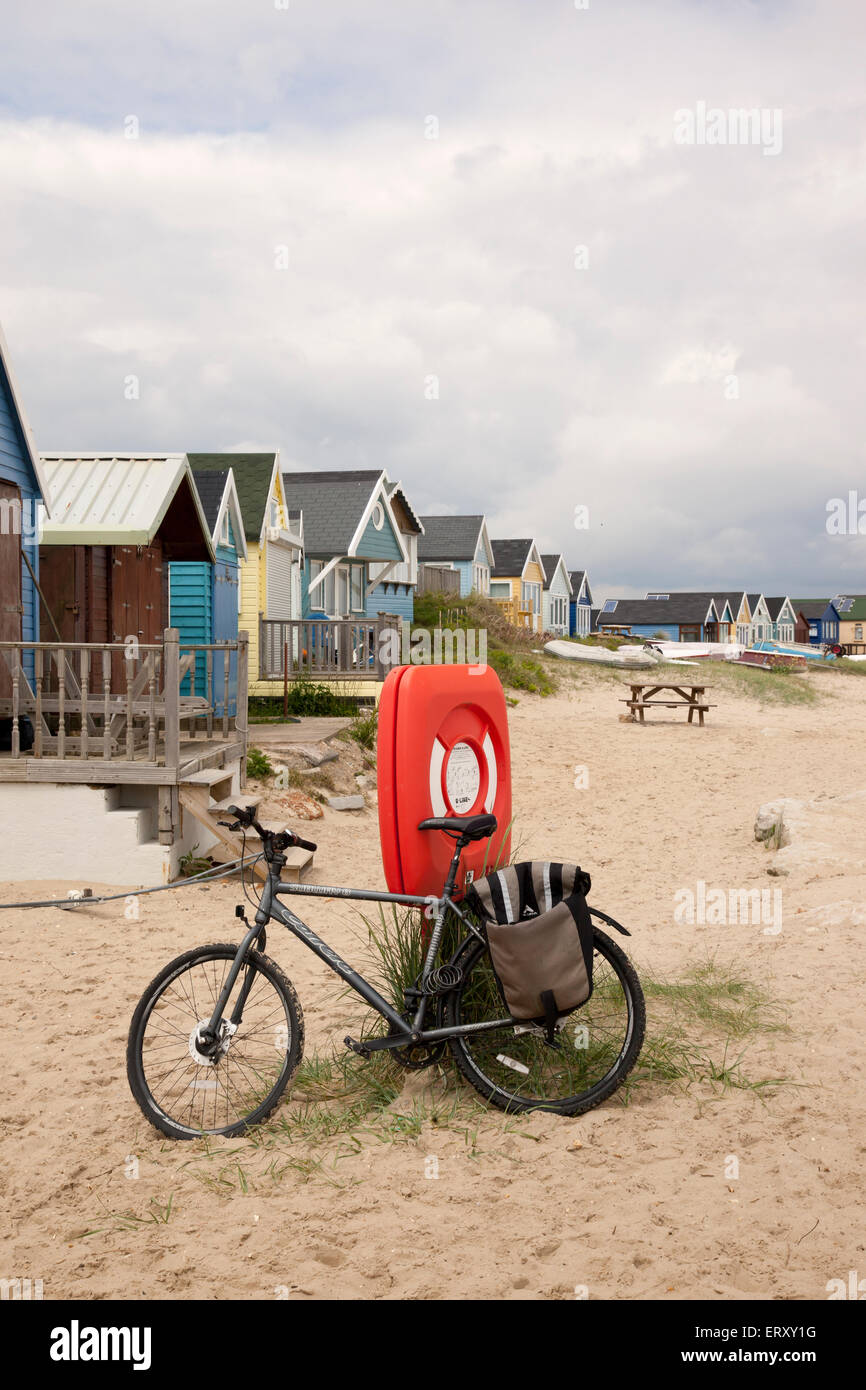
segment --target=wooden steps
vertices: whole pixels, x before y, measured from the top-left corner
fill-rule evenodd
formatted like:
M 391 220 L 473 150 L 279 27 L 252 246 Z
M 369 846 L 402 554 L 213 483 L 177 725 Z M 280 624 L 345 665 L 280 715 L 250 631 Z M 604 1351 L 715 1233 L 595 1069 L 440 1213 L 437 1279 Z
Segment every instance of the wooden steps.
M 201 825 L 217 837 L 217 843 L 208 850 L 213 858 L 226 863 L 240 858 L 243 847 L 243 839 L 240 831 L 234 831 L 219 822 L 227 819 L 229 805 L 258 806 L 262 796 L 240 793 L 230 795 L 231 775 L 220 769 L 206 769 L 186 776 L 179 784 L 178 791 L 181 806 L 198 820 Z M 296 847 L 286 850 L 286 864 L 282 875 L 286 881 L 299 882 L 302 874 L 313 863 L 313 852 Z M 251 856 L 258 852 L 259 843 L 254 831 L 246 836 L 246 850 Z M 254 865 L 255 871 L 263 880 L 267 878 L 267 867 L 262 859 Z

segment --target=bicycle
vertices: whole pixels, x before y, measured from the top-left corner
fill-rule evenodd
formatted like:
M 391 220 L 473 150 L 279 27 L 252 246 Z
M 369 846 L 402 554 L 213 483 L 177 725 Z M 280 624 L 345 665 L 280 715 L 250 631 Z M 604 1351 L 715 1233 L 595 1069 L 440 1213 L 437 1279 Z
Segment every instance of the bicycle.
M 292 983 L 265 951 L 267 925 L 275 920 L 290 930 L 387 1022 L 386 1033 L 345 1039 L 345 1045 L 364 1059 L 386 1051 L 408 1069 L 432 1066 L 449 1049 L 461 1074 L 487 1101 L 508 1112 L 540 1109 L 571 1116 L 585 1112 L 614 1094 L 636 1062 L 645 1034 L 645 1006 L 639 979 L 621 947 L 594 924 L 594 989 L 586 1005 L 562 1021 L 552 1044 L 544 1029 L 508 1017 L 491 963 L 484 930 L 453 898 L 461 854 L 468 843 L 490 837 L 497 827 L 493 814 L 421 821 L 419 829 L 442 830 L 456 841 L 441 897 L 281 882 L 287 847 L 317 848 L 290 830 L 266 831 L 255 818 L 255 808 L 229 807 L 232 830 L 257 832 L 269 872 L 251 925 L 241 904 L 234 911 L 248 928 L 240 944 L 212 944 L 187 951 L 165 967 L 144 992 L 132 1019 L 127 1048 L 127 1073 L 132 1093 L 149 1122 L 169 1138 L 190 1139 L 206 1134 L 234 1136 L 262 1122 L 272 1113 L 303 1058 L 303 1012 Z M 403 991 L 402 1012 L 278 899 L 289 896 L 329 897 L 426 909 L 432 922 L 419 976 Z M 630 933 L 609 915 L 590 907 L 591 914 L 627 937 Z

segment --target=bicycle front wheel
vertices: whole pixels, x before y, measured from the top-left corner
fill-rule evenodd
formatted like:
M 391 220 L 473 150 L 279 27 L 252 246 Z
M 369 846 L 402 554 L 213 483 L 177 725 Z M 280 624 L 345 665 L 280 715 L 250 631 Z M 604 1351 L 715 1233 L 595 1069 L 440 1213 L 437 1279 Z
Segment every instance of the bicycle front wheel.
M 197 1042 L 198 1031 L 213 1013 L 238 948 L 229 944 L 213 944 L 188 951 L 169 964 L 148 986 L 133 1015 L 127 1047 L 127 1073 L 131 1090 L 147 1119 L 164 1134 L 177 1139 L 190 1139 L 205 1134 L 237 1136 L 271 1114 L 302 1058 L 304 1034 L 302 1010 L 291 982 L 270 958 L 251 948 L 223 1012 L 223 1037 L 215 1054 L 206 1057 Z M 230 1024 L 242 991 L 246 994 L 235 1031 Z
M 495 1030 L 474 1032 L 448 1040 L 459 1070 L 481 1095 L 500 1108 L 511 1112 L 541 1109 L 569 1115 L 580 1114 L 600 1104 L 620 1086 L 637 1059 L 645 1033 L 645 1004 L 638 977 L 621 948 L 594 926 L 593 992 L 586 1004 L 562 1020 L 555 1048 L 547 1044 L 544 1029 L 512 1023 Z M 447 1026 L 461 1026 L 503 1017 L 506 1012 L 485 943 L 476 940 L 469 943 L 456 962 L 464 978 L 446 1001 Z

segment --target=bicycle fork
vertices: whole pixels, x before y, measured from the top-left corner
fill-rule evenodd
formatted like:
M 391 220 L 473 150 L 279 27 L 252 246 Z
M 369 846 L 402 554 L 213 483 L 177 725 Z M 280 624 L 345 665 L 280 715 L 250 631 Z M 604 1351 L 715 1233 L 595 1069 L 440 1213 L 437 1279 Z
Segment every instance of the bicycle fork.
M 204 1052 L 213 1051 L 221 1044 L 226 1032 L 231 1036 L 237 1031 L 255 976 L 255 968 L 251 963 L 247 966 L 246 975 L 230 1018 L 226 1021 L 223 1014 L 250 948 L 262 931 L 265 923 L 256 921 L 255 925 L 249 928 L 239 947 L 212 1014 L 205 1028 L 198 1031 L 197 1040 Z

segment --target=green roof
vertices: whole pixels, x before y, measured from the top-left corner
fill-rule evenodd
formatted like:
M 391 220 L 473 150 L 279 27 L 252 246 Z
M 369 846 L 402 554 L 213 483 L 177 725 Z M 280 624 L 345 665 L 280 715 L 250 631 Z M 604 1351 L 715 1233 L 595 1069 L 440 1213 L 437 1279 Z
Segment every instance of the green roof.
M 256 543 L 260 540 L 268 499 L 276 452 L 271 451 L 266 453 L 189 453 L 187 457 L 194 472 L 233 469 L 246 538 Z
M 849 595 L 847 596 L 838 596 L 833 600 L 842 621 L 854 621 L 861 622 L 866 620 L 866 595 Z

